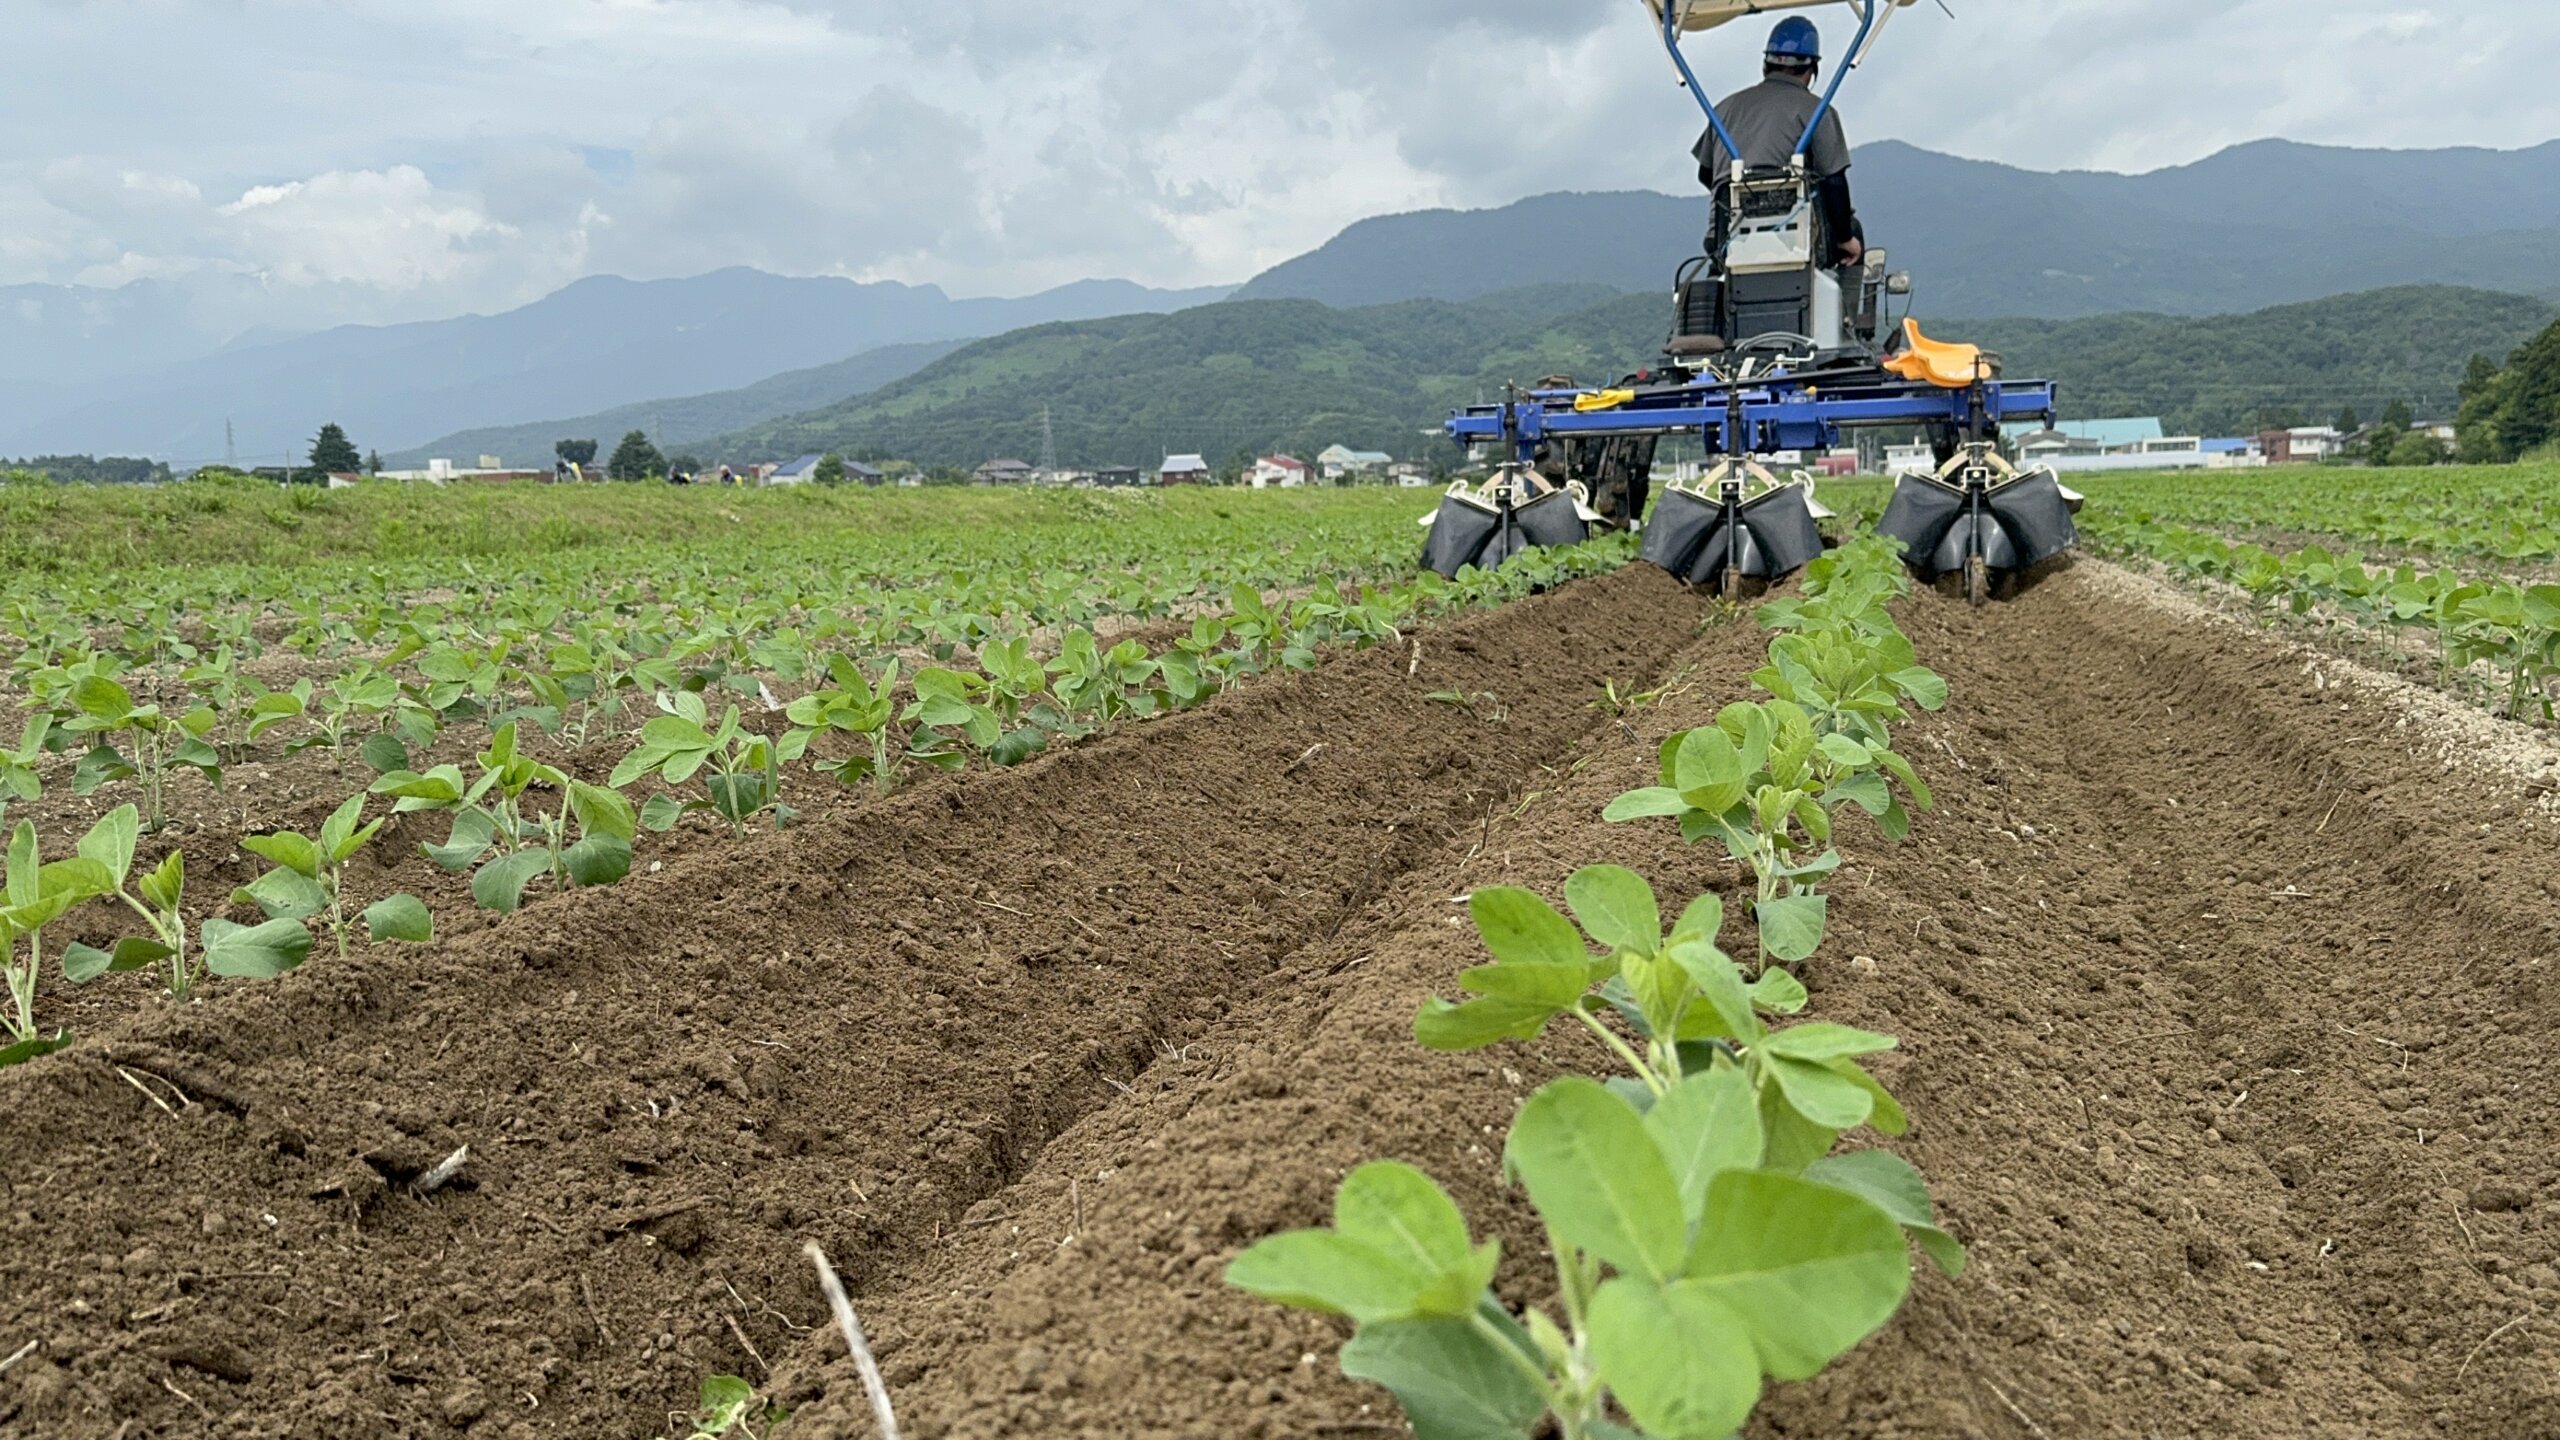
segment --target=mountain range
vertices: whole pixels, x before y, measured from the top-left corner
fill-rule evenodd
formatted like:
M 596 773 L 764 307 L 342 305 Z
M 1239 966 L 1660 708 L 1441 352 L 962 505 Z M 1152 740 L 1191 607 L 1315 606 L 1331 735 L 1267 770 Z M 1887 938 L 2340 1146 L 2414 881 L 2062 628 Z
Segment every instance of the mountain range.
M 304 449 L 322 421 L 337 421 L 362 445 L 391 452 L 446 433 L 461 419 L 483 426 L 516 424 L 613 405 L 742 387 L 886 346 L 973 338 L 1044 322 L 1174 309 L 1220 298 L 1224 290 L 1162 291 L 1120 281 L 1087 281 L 1021 299 L 952 299 L 936 287 L 780 276 L 732 268 L 686 279 L 638 282 L 607 276 L 583 279 L 533 304 L 499 314 L 387 326 L 348 326 L 221 351 L 134 374 L 56 386 L 24 381 L 0 387 L 0 452 L 142 453 L 186 463 L 220 459 L 235 449 L 244 461 L 273 464 Z
M 966 468 L 998 455 L 1035 456 L 1046 423 L 1067 463 L 1154 466 L 1166 453 L 1202 453 L 1216 463 L 1277 450 L 1306 455 L 1334 442 L 1415 457 L 1449 453 L 1437 427 L 1452 407 L 1499 397 L 1504 386 L 1561 374 L 1604 384 L 1652 362 L 1669 325 L 1669 303 L 1653 295 L 1628 295 L 1576 309 L 1577 291 L 1546 286 L 1463 302 L 1428 300 L 1342 310 L 1308 300 L 1239 301 L 1173 313 L 1036 327 L 965 346 L 911 376 L 807 414 L 774 420 L 707 444 L 703 454 L 750 462 L 824 451 Z M 2349 405 L 2371 416 L 2398 399 L 2433 417 L 2449 417 L 2466 363 L 2476 353 L 2501 358 L 2551 322 L 2560 308 L 2539 297 L 2446 287 L 2401 287 L 2218 317 L 2138 315 L 1942 323 L 1939 338 L 1972 340 L 2004 355 L 2008 375 L 2056 380 L 2066 416 L 2161 414 L 2175 433 L 2240 434 L 2266 424 L 2327 421 Z
M 1166 291 L 1101 280 L 1015 300 L 953 299 L 936 288 L 730 270 L 674 281 L 593 277 L 512 312 L 293 335 L 221 334 L 212 315 L 239 313 L 237 294 L 208 309 L 175 282 L 143 281 L 115 290 L 30 286 L 0 288 L 0 452 L 144 453 L 188 464 L 225 456 L 271 464 L 299 451 L 325 419 L 386 454 L 547 462 L 551 440 L 648 429 L 665 445 L 753 432 L 914 374 L 958 343 L 1054 323 L 1182 311 L 1227 297 L 1223 290 Z M 2059 320 L 2133 312 L 2170 316 L 2244 313 L 2283 303 L 2418 283 L 2552 294 L 2560 288 L 2544 260 L 2560 246 L 2560 141 L 2525 150 L 2364 151 L 2265 141 L 2146 175 L 2033 172 L 1884 141 L 1862 147 L 1852 173 L 1870 238 L 1915 276 L 1920 314 Z M 1587 305 L 1617 293 L 1660 294 L 1704 227 L 1704 198 L 1638 193 L 1544 195 L 1494 210 L 1421 212 L 1360 221 L 1320 248 L 1253 277 L 1233 299 L 1314 301 L 1341 310 L 1426 300 L 1467 303 L 1576 292 Z M 1455 382 L 1489 373 L 1472 362 L 1444 372 Z

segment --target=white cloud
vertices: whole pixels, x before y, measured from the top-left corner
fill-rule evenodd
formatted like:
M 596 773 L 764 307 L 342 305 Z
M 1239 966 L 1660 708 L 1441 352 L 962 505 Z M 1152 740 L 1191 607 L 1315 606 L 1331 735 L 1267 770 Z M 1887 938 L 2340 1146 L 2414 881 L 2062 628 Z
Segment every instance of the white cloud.
M 1012 293 L 1105 273 L 1170 285 L 1241 279 L 1369 214 L 1441 204 L 1494 205 L 1542 190 L 1686 186 L 1685 147 L 1698 123 L 1634 0 L 1090 0 L 1039 7 L 877 0 L 348 0 L 88 0 L 31 7 L 0 60 L 0 235 L 0 282 L 248 275 L 265 324 L 391 319 L 518 303 L 590 270 L 659 277 L 733 264 L 941 283 L 956 293 Z M 2263 135 L 2357 145 L 2528 144 L 2560 133 L 2560 95 L 2535 70 L 2560 41 L 2560 5 L 2338 0 L 2307 22 L 2297 0 L 1955 0 L 1957 19 L 1915 6 L 1843 101 L 1853 139 L 1894 138 L 2030 167 L 2157 168 Z M 1707 36 L 1694 53 L 1717 90 L 1752 78 L 1758 25 Z

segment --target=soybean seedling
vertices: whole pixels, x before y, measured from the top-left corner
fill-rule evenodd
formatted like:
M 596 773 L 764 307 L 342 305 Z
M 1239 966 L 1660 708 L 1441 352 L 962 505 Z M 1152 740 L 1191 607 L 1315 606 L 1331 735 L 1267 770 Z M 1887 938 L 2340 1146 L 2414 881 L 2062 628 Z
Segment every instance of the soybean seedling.
M 852 736 L 867 751 L 841 759 L 820 759 L 814 768 L 849 785 L 869 776 L 884 794 L 895 786 L 899 766 L 890 726 L 896 708 L 893 696 L 899 674 L 894 659 L 876 683 L 867 678 L 855 662 L 839 654 L 827 660 L 831 686 L 794 699 L 786 708 L 786 720 L 812 738 L 821 733 Z
M 504 914 L 518 909 L 528 885 L 547 875 L 579 888 L 612 883 L 628 875 L 637 821 L 629 801 L 613 789 L 578 781 L 521 753 L 515 723 L 498 729 L 489 748 L 476 757 L 483 774 L 466 786 L 460 767 L 445 764 L 424 772 L 394 771 L 374 782 L 373 791 L 395 796 L 394 814 L 425 810 L 451 811 L 455 817 L 446 844 L 421 846 L 433 863 L 450 871 L 473 871 L 472 893 L 477 906 Z M 531 813 L 524 804 L 524 796 L 537 785 L 564 791 L 565 803 L 549 814 Z
M 751 818 L 770 812 L 777 826 L 788 825 L 797 813 L 780 803 L 780 765 L 804 755 L 810 732 L 793 729 L 777 741 L 744 730 L 737 706 L 728 706 L 716 730 L 709 725 L 707 706 L 698 693 L 680 692 L 659 697 L 664 714 L 643 725 L 640 745 L 614 770 L 610 783 L 618 789 L 652 773 L 678 786 L 700 775 L 706 798 L 686 801 L 665 793 L 651 798 L 641 809 L 641 822 L 654 831 L 670 830 L 685 813 L 708 808 L 730 822 L 734 832 L 743 836 Z
M 137 705 L 128 688 L 103 674 L 89 674 L 75 683 L 70 695 L 73 712 L 61 726 L 69 734 L 94 736 L 93 748 L 76 764 L 73 780 L 73 793 L 86 796 L 112 780 L 138 779 L 144 796 L 142 813 L 146 827 L 155 833 L 166 825 L 166 783 L 173 769 L 194 768 L 218 786 L 221 782 L 221 756 L 204 738 L 217 719 L 213 710 L 202 706 L 173 717 L 154 704 Z M 115 745 L 119 736 L 132 748 L 130 758 Z
M 168 992 L 182 1002 L 191 998 L 202 977 L 269 978 L 297 967 L 308 954 L 313 936 L 298 920 L 273 920 L 248 928 L 220 918 L 204 919 L 196 935 L 201 944 L 190 950 L 184 914 L 184 853 L 173 849 L 149 874 L 130 876 L 140 824 L 133 805 L 124 805 L 100 820 L 78 844 L 79 854 L 102 867 L 100 896 L 120 901 L 146 924 L 147 935 L 120 939 L 107 951 L 76 943 L 63 953 L 62 974 L 72 983 L 86 983 L 103 975 L 164 965 Z
M 9 836 L 5 861 L 5 885 L 0 887 L 0 971 L 4 971 L 11 1008 L 0 1019 L 8 1041 L 0 1046 L 0 1067 L 30 1059 L 68 1043 L 67 1031 L 45 1038 L 37 1028 L 34 1012 L 35 994 L 42 963 L 42 929 L 68 910 L 103 891 L 105 867 L 85 857 L 41 864 L 34 825 L 22 821 Z
M 272 920 L 306 922 L 319 917 L 327 926 L 342 959 L 348 955 L 348 921 L 345 913 L 344 868 L 387 823 L 381 819 L 357 827 L 367 796 L 361 793 L 351 797 L 325 820 L 316 837 L 287 832 L 243 838 L 242 848 L 271 862 L 276 867 L 233 894 L 234 902 L 255 905 Z M 366 908 L 362 915 L 369 940 L 427 943 L 433 939 L 432 918 L 424 904 L 412 895 L 394 894 Z
M 1608 1085 L 1573 1076 L 1541 1088 L 1521 1109 L 1504 1150 L 1504 1174 L 1526 1188 L 1557 1268 L 1561 1317 L 1533 1307 L 1516 1320 L 1491 1290 L 1499 1246 L 1474 1243 L 1457 1205 L 1422 1171 L 1389 1162 L 1355 1169 L 1337 1193 L 1333 1227 L 1276 1235 L 1249 1248 L 1228 1267 L 1227 1282 L 1281 1303 L 1349 1317 L 1358 1329 L 1340 1357 L 1344 1373 L 1392 1390 L 1418 1434 L 1527 1438 L 1549 1419 L 1563 1440 L 1619 1440 L 1621 1414 L 1656 1436 L 1725 1436 L 1748 1420 L 1767 1378 L 1808 1379 L 1890 1320 L 1909 1288 L 1908 1233 L 1945 1267 L 1961 1264 L 1961 1250 L 1936 1226 L 1917 1172 L 1882 1150 L 1830 1158 L 1827 1151 L 1849 1123 L 1900 1124 L 1854 1057 L 1890 1047 L 1890 1038 L 1821 1023 L 1770 1030 L 1759 1011 L 1801 1009 L 1804 993 L 1764 979 L 1751 988 L 1714 943 L 1721 908 L 1711 895 L 1693 902 L 1665 937 L 1652 890 L 1630 871 L 1590 866 L 1567 886 L 1581 930 L 1527 891 L 1481 890 L 1470 905 L 1496 964 L 1468 973 L 1478 1000 L 1426 1010 L 1416 1030 L 1441 1049 L 1533 1036 L 1555 1014 L 1583 1016 L 1638 1073 Z M 1597 983 L 1648 1043 L 1640 1055 L 1590 1018 L 1587 989 Z
M 729 1440 L 736 1435 L 755 1440 L 758 1423 L 771 1428 L 787 1417 L 780 1404 L 757 1405 L 754 1387 L 740 1377 L 721 1375 L 708 1378 L 700 1385 L 697 1410 L 687 1423 L 691 1427 L 682 1440 Z

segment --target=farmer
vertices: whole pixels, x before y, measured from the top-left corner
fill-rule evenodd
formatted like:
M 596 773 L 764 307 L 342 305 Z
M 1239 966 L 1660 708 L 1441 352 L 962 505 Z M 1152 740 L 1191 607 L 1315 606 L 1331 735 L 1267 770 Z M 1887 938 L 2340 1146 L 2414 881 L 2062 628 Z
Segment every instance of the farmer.
M 1821 102 L 1812 87 L 1820 69 L 1821 43 L 1817 26 L 1803 17 L 1791 17 L 1775 26 L 1764 56 L 1764 81 L 1727 98 L 1718 109 L 1747 169 L 1786 168 Z M 1837 110 L 1826 110 L 1806 150 L 1806 166 L 1841 266 L 1859 262 L 1864 252 L 1862 230 L 1854 214 L 1847 177 L 1852 157 Z M 1715 247 L 1725 233 L 1726 183 L 1734 162 L 1712 124 L 1695 148 L 1701 182 L 1716 195 Z

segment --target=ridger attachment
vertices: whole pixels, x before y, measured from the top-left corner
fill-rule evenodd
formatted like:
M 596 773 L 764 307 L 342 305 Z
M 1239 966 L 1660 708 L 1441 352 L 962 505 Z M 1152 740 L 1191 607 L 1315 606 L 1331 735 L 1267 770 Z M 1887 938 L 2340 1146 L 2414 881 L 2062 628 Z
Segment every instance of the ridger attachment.
M 1911 472 L 1901 477 L 1877 532 L 1904 545 L 1907 563 L 1925 581 L 1962 573 L 1970 602 L 1979 605 L 1988 600 L 1995 577 L 2020 574 L 2076 545 L 2075 517 L 2083 497 L 2062 486 L 2050 467 L 2021 470 L 2002 456 L 1994 442 L 1963 443 L 1936 472 Z
M 1728 595 L 1736 594 L 1743 580 L 1775 581 L 1819 557 L 1824 544 L 1816 522 L 1832 514 L 1815 500 L 1808 477 L 1783 482 L 1758 463 L 1726 458 L 1695 482 L 1675 483 L 1665 490 L 1645 530 L 1641 556 L 1691 585 L 1719 587 Z
M 1532 547 L 1577 545 L 1591 537 L 1591 525 L 1600 519 L 1578 481 L 1556 486 L 1526 464 L 1505 465 L 1480 484 L 1453 483 L 1436 512 L 1420 522 L 1429 529 L 1421 561 L 1425 568 L 1452 579 L 1467 566 L 1489 571 Z

